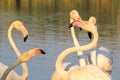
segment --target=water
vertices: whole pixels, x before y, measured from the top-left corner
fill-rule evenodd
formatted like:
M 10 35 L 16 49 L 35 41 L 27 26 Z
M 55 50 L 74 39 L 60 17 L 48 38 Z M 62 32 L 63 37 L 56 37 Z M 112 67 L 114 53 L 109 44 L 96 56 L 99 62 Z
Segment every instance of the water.
M 50 78 L 54 70 L 54 67 L 55 61 L 58 55 L 64 50 L 68 48 L 73 46 L 73 44 L 71 36 L 70 31 L 67 27 L 69 23 L 69 12 L 73 9 L 74 9 L 78 10 L 83 19 L 87 21 L 90 16 L 95 16 L 97 20 L 97 24 L 99 33 L 99 41 L 98 45 L 101 46 L 101 45 L 106 47 L 110 50 L 114 60 L 113 64 L 112 79 L 115 80 L 119 80 L 120 68 L 120 57 L 120 53 L 119 55 L 120 49 L 120 24 L 119 20 L 120 20 L 119 10 L 120 6 L 119 5 L 120 1 L 116 0 L 96 0 L 89 1 L 87 0 L 57 0 L 58 1 L 52 0 L 4 0 L 0 0 L 0 50 L 1 52 L 0 57 L 0 61 L 5 64 L 9 65 L 17 59 L 15 54 L 10 45 L 7 38 L 7 31 L 10 25 L 13 21 L 18 20 L 22 21 L 26 28 L 28 29 L 29 33 L 29 37 L 27 41 L 28 42 L 23 42 L 22 35 L 18 31 L 14 30 L 13 33 L 13 37 L 16 44 L 20 51 L 23 52 L 27 50 L 31 49 L 35 47 L 38 47 L 46 51 L 47 55 L 41 55 L 34 57 L 31 61 L 27 62 L 29 70 L 29 76 L 28 80 L 34 80 L 32 79 L 39 80 L 50 80 Z M 85 44 L 89 42 L 89 40 L 85 31 L 81 31 L 81 32 L 77 29 L 76 28 L 76 33 L 79 40 L 81 44 Z M 66 59 L 66 61 L 70 61 L 72 57 L 72 62 L 76 61 L 76 57 L 78 57 L 74 54 L 73 54 Z M 15 69 L 19 74 L 23 73 L 21 71 L 21 67 L 19 66 Z

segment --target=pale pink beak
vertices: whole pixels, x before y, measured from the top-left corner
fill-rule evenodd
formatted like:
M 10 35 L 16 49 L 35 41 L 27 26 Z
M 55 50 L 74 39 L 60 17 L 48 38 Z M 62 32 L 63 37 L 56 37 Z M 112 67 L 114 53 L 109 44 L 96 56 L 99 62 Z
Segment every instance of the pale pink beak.
M 83 21 L 75 21 L 73 22 L 69 25 L 69 29 L 70 28 L 73 26 L 75 27 L 76 26 L 82 28 L 80 27 L 86 23 Z

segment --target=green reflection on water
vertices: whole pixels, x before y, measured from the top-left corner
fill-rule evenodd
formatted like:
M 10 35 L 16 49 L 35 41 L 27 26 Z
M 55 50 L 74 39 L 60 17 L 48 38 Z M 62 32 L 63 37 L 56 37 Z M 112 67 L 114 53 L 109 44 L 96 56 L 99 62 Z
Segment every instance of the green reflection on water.
M 110 31 L 114 29 L 118 34 L 120 29 L 120 25 L 119 21 L 120 17 L 120 5 L 119 7 L 120 1 L 118 0 L 0 0 L 0 20 L 1 18 L 5 21 L 8 21 L 9 23 L 13 21 L 13 20 L 17 20 L 17 19 L 21 20 L 25 22 L 34 22 L 43 26 L 45 26 L 45 24 L 50 24 L 54 26 L 60 25 L 61 26 L 67 26 L 68 23 L 69 25 L 69 12 L 73 9 L 74 9 L 78 10 L 80 14 L 84 20 L 89 20 L 87 19 L 91 16 L 95 16 L 97 19 L 97 24 L 99 24 L 99 30 L 102 31 L 103 31 L 107 28 L 103 28 L 106 27 L 102 25 L 110 26 L 111 29 L 109 29 Z M 59 28 L 62 29 L 62 28 L 63 27 Z M 111 32 L 110 35 L 112 35 Z

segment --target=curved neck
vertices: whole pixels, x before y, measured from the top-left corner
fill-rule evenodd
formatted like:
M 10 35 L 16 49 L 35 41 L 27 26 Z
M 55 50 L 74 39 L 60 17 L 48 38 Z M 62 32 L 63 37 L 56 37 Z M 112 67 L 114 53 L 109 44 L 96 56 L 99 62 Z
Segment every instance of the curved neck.
M 18 60 L 16 62 L 12 64 L 9 68 L 6 69 L 2 76 L 0 80 L 6 80 L 7 76 L 9 73 L 11 71 L 17 66 L 22 63 L 20 62 L 22 61 Z
M 73 40 L 75 46 L 77 47 L 78 46 L 79 47 L 80 46 L 75 33 L 74 27 L 71 27 L 71 33 Z M 70 22 L 71 23 L 74 21 L 71 19 Z M 81 52 L 80 50 L 81 54 L 83 54 L 82 51 Z
M 20 56 L 21 54 L 17 47 L 16 46 L 13 40 L 12 35 L 12 31 L 14 28 L 13 24 L 12 23 L 8 30 L 8 39 L 10 43 L 10 44 L 15 52 L 17 56 Z
M 15 52 L 18 58 L 21 54 L 20 51 L 19 51 L 14 42 L 12 38 L 12 31 L 14 28 L 13 24 L 11 24 L 8 30 L 8 39 L 10 43 L 10 44 Z M 27 64 L 25 63 L 23 63 L 21 64 L 23 71 L 22 77 L 26 79 L 28 76 L 28 71 Z
M 97 30 L 92 30 L 91 32 L 93 35 L 93 41 L 87 45 L 79 47 L 75 47 L 69 48 L 63 51 L 58 57 L 56 61 L 55 68 L 56 66 L 56 71 L 60 74 L 64 76 L 65 75 L 66 75 L 68 71 L 65 71 L 62 67 L 62 62 L 64 58 L 68 55 L 73 53 L 74 52 L 79 51 L 83 51 L 91 49 L 95 47 L 96 47 L 96 45 L 98 41 L 98 35 Z
M 90 55 L 91 57 L 91 64 L 93 64 L 97 65 L 97 57 L 96 50 L 93 50 Z
M 71 33 L 75 47 L 79 47 L 80 45 L 76 36 L 75 32 L 74 27 L 71 27 Z M 81 67 L 82 67 L 86 66 L 86 62 L 84 58 L 80 59 L 79 58 L 79 63 Z M 83 52 L 81 51 L 77 51 L 77 55 L 80 56 L 84 55 L 83 54 Z M 70 23 L 74 22 L 72 21 L 74 20 L 70 19 Z

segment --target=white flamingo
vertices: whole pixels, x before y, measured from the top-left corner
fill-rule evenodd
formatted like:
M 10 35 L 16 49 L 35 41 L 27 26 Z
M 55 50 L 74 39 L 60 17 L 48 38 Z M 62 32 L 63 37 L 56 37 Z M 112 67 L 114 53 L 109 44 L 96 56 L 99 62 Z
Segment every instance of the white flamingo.
M 73 64 L 69 62 L 65 62 L 61 65 L 63 65 L 63 69 L 65 70 L 69 70 L 74 69 L 74 68 L 79 66 L 79 65 L 73 65 Z M 79 46 L 78 47 L 80 46 L 78 41 L 77 40 L 74 29 L 74 27 L 71 27 L 71 33 L 75 46 Z M 75 13 L 76 12 L 72 11 L 70 13 L 70 24 L 74 21 L 73 18 L 77 18 L 78 20 L 77 16 L 79 15 L 75 15 Z M 53 74 L 55 75 L 52 75 L 51 80 L 55 80 L 54 79 L 55 76 L 55 79 L 60 80 L 61 76 L 55 72 Z M 85 60 L 83 59 L 79 59 L 79 61 L 80 66 L 84 66 L 86 65 Z M 82 51 L 77 51 L 77 53 L 79 56 L 83 56 L 83 55 Z M 81 19 L 79 16 L 79 21 Z
M 104 47 L 102 46 L 98 48 L 96 47 L 97 48 L 93 49 L 93 52 L 92 50 L 89 56 L 89 62 L 86 63 L 95 64 L 98 66 L 98 67 L 107 72 L 111 74 L 112 69 L 112 65 L 113 61 L 112 57 L 109 51 L 110 50 L 108 50 Z M 80 18 L 79 14 L 77 10 L 72 10 L 70 15 L 71 17 L 70 18 L 72 19 L 72 23 L 74 21 L 82 21 L 81 16 Z M 76 40 L 73 35 L 72 38 L 73 36 L 73 41 L 75 44 L 76 42 L 75 47 L 77 43 L 79 46 L 79 43 L 76 37 Z M 91 38 L 91 34 L 92 33 L 88 32 L 89 37 Z M 86 62 L 84 61 L 85 62 L 80 62 L 83 64 Z
M 12 70 L 17 66 L 22 63 L 24 63 L 28 61 L 33 57 L 36 56 L 36 55 L 42 53 L 40 54 L 45 54 L 45 52 L 41 49 L 37 48 L 33 48 L 35 49 L 32 49 L 23 53 L 11 66 L 6 69 L 2 76 L 0 80 L 12 80 L 10 79 L 12 78 L 7 77 L 7 76 L 11 70 Z M 19 80 L 20 79 L 12 79 L 13 80 Z M 23 80 L 21 78 L 20 80 Z
M 77 11 L 76 10 L 72 10 L 70 13 L 70 25 L 73 21 L 77 20 L 82 21 L 82 20 Z M 86 66 L 86 62 L 87 62 L 85 58 L 85 56 L 84 56 L 82 51 L 77 51 L 77 55 L 80 57 L 83 57 L 79 59 L 79 62 L 80 66 L 82 67 Z M 75 32 L 74 27 L 69 28 L 71 29 L 71 35 L 73 39 L 74 45 L 77 47 L 81 46 L 80 45 L 77 39 Z M 63 63 L 65 70 L 68 70 L 76 67 L 79 66 L 79 65 L 74 65 L 73 67 L 73 64 L 69 62 L 64 62 L 66 63 Z M 67 66 L 68 66 L 68 67 L 67 68 Z
M 73 9 L 70 13 L 70 25 L 73 21 L 77 20 L 82 21 L 81 17 L 79 15 L 78 11 L 74 10 Z M 83 56 L 83 57 L 79 59 L 79 63 L 81 67 L 87 66 L 86 65 L 86 60 L 84 55 L 82 51 L 77 51 L 77 55 L 79 56 Z M 72 36 L 75 47 L 79 47 L 80 45 L 77 39 L 75 32 L 74 27 L 69 28 L 71 29 L 71 36 Z
M 24 40 L 25 42 L 28 36 L 28 32 L 26 28 L 24 26 L 21 21 L 14 21 L 10 26 L 8 30 L 8 38 L 11 45 L 17 56 L 18 58 L 21 54 L 17 48 L 12 38 L 12 31 L 14 28 L 21 32 L 24 38 Z M 22 63 L 21 66 L 22 64 L 23 74 L 19 76 L 16 72 L 12 71 L 8 76 L 10 80 L 15 79 L 21 80 L 19 79 L 24 80 L 26 80 L 28 76 L 28 69 L 26 63 Z M 7 67 L 7 66 L 1 63 L 0 64 L 0 76 L 1 76 L 3 72 Z
M 58 74 L 60 75 L 58 76 L 53 76 L 55 77 L 51 79 L 54 80 L 97 80 L 95 79 L 102 80 L 111 80 L 111 76 L 105 72 L 103 71 L 95 65 L 92 64 L 84 66 L 85 67 L 81 67 L 79 66 L 74 68 L 74 69 L 67 71 L 64 70 L 62 66 L 62 62 L 64 58 L 68 55 L 73 53 L 73 52 L 89 50 L 95 47 L 96 47 L 96 45 L 98 41 L 98 36 L 97 29 L 95 25 L 95 23 L 96 19 L 93 17 L 92 17 L 88 20 L 90 21 L 82 22 L 84 21 L 80 22 L 73 22 L 71 26 L 74 25 L 72 26 L 76 26 L 80 27 L 85 30 L 90 31 L 93 35 L 93 41 L 87 45 L 78 47 L 75 47 L 69 48 L 63 51 L 58 57 L 55 64 L 56 71 L 53 74 L 53 75 Z
M 21 54 L 20 51 L 19 51 L 14 42 L 12 38 L 12 30 L 15 29 L 21 32 L 24 38 L 24 41 L 26 41 L 28 37 L 28 31 L 27 30 L 21 21 L 14 21 L 10 26 L 8 30 L 8 38 L 11 45 L 17 56 L 18 58 Z M 20 78 L 24 80 L 25 79 L 26 80 L 28 76 L 29 73 L 28 72 L 27 64 L 26 63 L 22 63 L 21 65 L 23 70 L 23 74 L 19 77 L 22 77 Z

